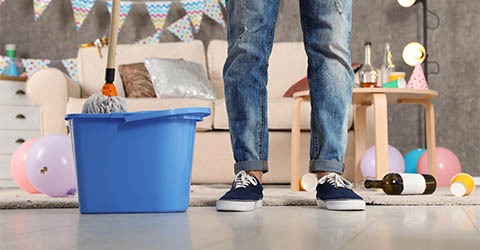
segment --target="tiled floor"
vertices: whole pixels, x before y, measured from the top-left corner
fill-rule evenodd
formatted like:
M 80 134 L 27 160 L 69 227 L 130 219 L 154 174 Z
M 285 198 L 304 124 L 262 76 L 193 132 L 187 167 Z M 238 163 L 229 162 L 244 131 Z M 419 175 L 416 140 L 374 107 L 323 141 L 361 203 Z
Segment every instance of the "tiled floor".
M 34 210 L 0 210 L 0 250 L 30 249 L 161 249 L 285 249 L 377 249 L 381 250 L 394 249 L 426 249 L 471 250 L 480 249 L 480 206 L 472 207 L 447 206 L 441 207 L 424 207 L 416 206 L 406 207 L 368 206 L 366 212 L 337 212 L 322 210 L 312 207 L 265 207 L 255 212 L 237 213 L 217 213 L 212 207 L 190 208 L 187 213 L 165 214 L 122 214 L 100 215 L 80 215 L 78 209 Z

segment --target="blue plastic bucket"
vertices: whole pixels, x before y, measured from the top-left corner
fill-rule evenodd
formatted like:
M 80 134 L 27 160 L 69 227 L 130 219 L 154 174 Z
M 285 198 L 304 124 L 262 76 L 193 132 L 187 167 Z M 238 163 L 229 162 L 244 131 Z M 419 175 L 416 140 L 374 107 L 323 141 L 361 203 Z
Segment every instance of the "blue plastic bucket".
M 209 108 L 183 108 L 169 110 L 126 113 L 100 114 L 68 114 L 65 119 L 69 122 L 73 145 L 78 184 L 80 213 L 181 212 L 186 211 L 188 207 L 194 142 L 196 122 L 211 114 Z

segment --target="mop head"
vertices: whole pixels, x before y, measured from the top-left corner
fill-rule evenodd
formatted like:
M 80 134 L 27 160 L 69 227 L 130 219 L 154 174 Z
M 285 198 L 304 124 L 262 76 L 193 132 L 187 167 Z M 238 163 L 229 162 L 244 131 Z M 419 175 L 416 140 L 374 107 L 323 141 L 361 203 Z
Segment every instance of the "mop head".
M 98 93 L 90 96 L 85 103 L 83 107 L 83 113 L 98 113 L 103 114 L 118 112 L 127 112 L 126 103 L 125 99 L 121 97 L 115 96 L 108 96 Z

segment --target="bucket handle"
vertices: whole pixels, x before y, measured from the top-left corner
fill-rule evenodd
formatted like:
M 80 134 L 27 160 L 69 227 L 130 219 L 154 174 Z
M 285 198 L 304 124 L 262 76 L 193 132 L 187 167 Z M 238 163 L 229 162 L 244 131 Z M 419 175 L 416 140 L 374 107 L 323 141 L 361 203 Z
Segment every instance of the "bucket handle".
M 209 114 L 201 113 L 178 114 L 160 115 L 159 116 L 158 112 L 153 111 L 151 112 L 142 112 L 137 114 L 125 116 L 124 118 L 126 123 L 137 121 L 150 119 L 157 118 L 178 117 L 178 118 L 189 119 L 193 120 L 200 121 L 202 120 L 204 115 L 205 116 Z

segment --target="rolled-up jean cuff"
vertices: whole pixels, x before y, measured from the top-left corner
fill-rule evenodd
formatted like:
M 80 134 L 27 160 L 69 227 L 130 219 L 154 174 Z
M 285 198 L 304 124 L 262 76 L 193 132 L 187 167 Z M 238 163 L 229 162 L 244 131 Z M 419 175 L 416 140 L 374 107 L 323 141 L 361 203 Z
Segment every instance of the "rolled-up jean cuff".
M 235 171 L 235 174 L 243 170 L 246 171 L 262 171 L 263 173 L 267 173 L 268 171 L 268 164 L 266 161 L 256 160 L 254 161 L 244 161 L 235 163 L 234 167 Z
M 344 166 L 343 162 L 341 162 L 334 160 L 326 160 L 318 159 L 316 160 L 311 160 L 310 162 L 309 169 L 310 173 L 315 173 L 320 171 L 329 172 L 334 172 L 339 174 L 343 174 Z

